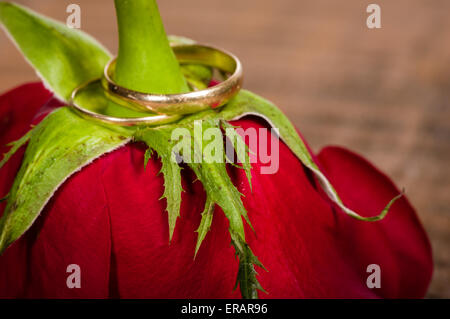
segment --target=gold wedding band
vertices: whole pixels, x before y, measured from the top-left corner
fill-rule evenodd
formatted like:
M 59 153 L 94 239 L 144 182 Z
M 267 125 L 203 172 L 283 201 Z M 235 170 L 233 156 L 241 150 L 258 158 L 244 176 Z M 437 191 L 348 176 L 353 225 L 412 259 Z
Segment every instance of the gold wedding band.
M 132 109 L 169 115 L 178 114 L 186 114 L 195 113 L 213 107 L 219 107 L 225 104 L 238 93 L 242 86 L 243 76 L 242 66 L 238 58 L 232 54 L 222 50 L 217 49 L 213 47 L 204 45 L 193 44 L 191 45 L 174 45 L 172 48 L 177 59 L 180 64 L 199 64 L 211 67 L 231 75 L 224 81 L 212 87 L 202 90 L 179 94 L 149 94 L 131 90 L 120 86 L 112 80 L 115 68 L 116 59 L 114 58 L 106 65 L 102 82 L 104 89 L 108 91 L 109 95 L 114 98 L 115 102 Z
M 89 119 L 94 119 L 105 123 L 119 125 L 123 126 L 146 125 L 154 126 L 166 124 L 174 122 L 182 118 L 182 115 L 163 115 L 157 114 L 153 116 L 135 117 L 123 117 L 108 115 L 93 111 L 86 108 L 82 106 L 76 102 L 76 98 L 85 90 L 91 86 L 97 83 L 101 86 L 101 79 L 99 78 L 88 82 L 82 85 L 77 88 L 72 92 L 71 99 L 70 103 L 73 108 L 82 116 Z M 107 100 L 105 96 L 105 101 Z

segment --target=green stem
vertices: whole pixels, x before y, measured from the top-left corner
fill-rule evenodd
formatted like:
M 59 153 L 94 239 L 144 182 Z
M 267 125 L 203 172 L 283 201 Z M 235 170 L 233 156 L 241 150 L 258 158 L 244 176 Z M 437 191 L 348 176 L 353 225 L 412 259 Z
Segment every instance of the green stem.
M 189 91 L 189 88 L 181 72 L 180 67 L 170 47 L 155 0 L 115 0 L 115 5 L 117 14 L 119 33 L 119 50 L 115 75 L 115 80 L 118 84 L 127 88 L 147 93 L 164 94 L 180 93 Z

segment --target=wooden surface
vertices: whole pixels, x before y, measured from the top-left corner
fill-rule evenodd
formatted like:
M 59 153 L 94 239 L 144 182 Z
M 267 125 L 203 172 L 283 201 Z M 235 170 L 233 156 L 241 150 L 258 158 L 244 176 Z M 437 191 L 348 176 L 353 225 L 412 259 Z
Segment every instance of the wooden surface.
M 435 271 L 428 297 L 450 297 L 450 22 L 450 0 L 423 1 L 419 0 L 373 1 L 382 7 L 382 30 L 369 30 L 365 25 L 367 1 L 351 0 L 342 1 L 324 0 L 191 0 L 159 1 L 162 15 L 169 33 L 187 36 L 202 42 L 212 43 L 236 53 L 243 61 L 246 77 L 245 86 L 275 102 L 301 130 L 315 151 L 326 145 L 333 144 L 343 145 L 364 155 L 394 179 L 399 187 L 405 187 L 409 198 L 416 207 L 432 241 L 435 263 Z M 81 4 L 82 12 L 82 29 L 94 35 L 114 53 L 117 48 L 115 19 L 113 1 L 99 0 L 34 0 L 18 1 L 56 19 L 66 21 L 66 6 L 71 3 Z M 4 34 L 0 32 L 0 93 L 26 81 L 35 81 L 36 77 Z

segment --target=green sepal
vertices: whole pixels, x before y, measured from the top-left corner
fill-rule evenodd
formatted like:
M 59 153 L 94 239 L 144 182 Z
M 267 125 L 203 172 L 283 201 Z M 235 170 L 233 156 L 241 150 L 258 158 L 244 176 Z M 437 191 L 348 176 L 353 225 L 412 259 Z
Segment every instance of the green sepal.
M 364 217 L 345 206 L 332 185 L 314 162 L 311 155 L 303 141 L 299 136 L 295 128 L 285 115 L 274 105 L 268 101 L 246 90 L 243 90 L 221 110 L 220 115 L 226 120 L 236 120 L 248 115 L 254 115 L 262 118 L 268 122 L 271 127 L 276 129 L 280 138 L 306 167 L 312 171 L 318 179 L 321 186 L 330 199 L 339 206 L 340 209 L 348 215 L 358 220 L 372 222 L 381 220 L 386 216 L 393 203 L 403 196 L 403 194 L 399 194 L 388 203 L 378 216 Z
M 212 224 L 213 216 L 215 207 L 215 203 L 208 196 L 205 203 L 204 211 L 202 212 L 202 216 L 200 224 L 197 230 L 196 231 L 198 235 L 197 240 L 194 257 L 194 260 L 204 239 L 209 231 Z
M 48 201 L 62 183 L 74 173 L 100 156 L 124 145 L 130 141 L 127 130 L 123 130 L 119 128 L 110 129 L 91 121 L 87 121 L 81 118 L 68 108 L 64 107 L 58 109 L 49 115 L 38 125 L 34 128 L 20 169 L 11 188 L 4 213 L 0 221 L 0 254 L 13 242 L 19 238 L 34 222 Z
M 49 88 L 62 100 L 68 101 L 73 90 L 80 85 L 90 80 L 101 76 L 105 65 L 111 57 L 108 51 L 90 36 L 79 30 L 69 28 L 64 24 L 43 16 L 19 5 L 6 2 L 0 2 L 0 22 L 5 28 L 22 53 Z
M 186 117 L 176 124 L 169 124 L 154 128 L 145 128 L 137 130 L 134 135 L 135 140 L 144 142 L 157 153 L 169 158 L 170 153 L 172 165 L 177 165 L 175 159 L 175 152 L 192 169 L 205 190 L 207 198 L 201 221 L 197 230 L 198 236 L 194 255 L 194 259 L 197 254 L 205 237 L 211 227 L 215 204 L 220 207 L 229 221 L 229 230 L 232 235 L 232 244 L 237 248 L 236 253 L 241 261 L 237 281 L 240 286 L 244 298 L 257 296 L 257 289 L 263 290 L 257 281 L 253 265 L 262 266 L 246 243 L 243 219 L 252 227 L 241 199 L 242 195 L 233 184 L 227 172 L 225 157 L 220 162 L 216 162 L 206 150 L 209 143 L 214 141 L 204 141 L 202 133 L 209 129 L 215 129 L 218 135 L 216 138 L 223 144 L 222 128 L 233 128 L 229 123 L 224 123 L 219 114 L 212 109 L 201 113 L 194 114 Z M 163 176 L 170 183 L 164 187 L 181 191 L 181 179 L 174 178 Z M 172 140 L 172 133 L 176 129 L 183 129 L 181 146 Z M 168 201 L 178 202 L 180 197 L 177 192 L 168 192 L 166 197 Z M 240 136 L 236 134 L 236 136 L 229 131 L 228 135 L 238 141 L 242 141 Z M 171 219 L 169 214 L 169 227 L 175 227 L 176 218 Z M 150 154 L 144 157 L 149 158 Z
M 230 143 L 232 144 L 236 154 L 238 161 L 242 166 L 246 174 L 247 179 L 251 190 L 252 189 L 251 174 L 251 167 L 250 158 L 249 154 L 251 151 L 245 142 L 242 138 L 236 131 L 237 128 L 225 121 L 221 121 L 222 127 L 224 129 L 226 137 L 228 138 Z M 228 157 L 227 159 L 228 163 L 235 164 Z
M 181 179 L 181 168 L 175 160 L 173 152 L 173 143 L 171 140 L 171 130 L 164 126 L 161 127 L 150 129 L 137 130 L 134 136 L 135 140 L 145 142 L 149 148 L 145 154 L 145 165 L 146 165 L 151 156 L 153 151 L 157 153 L 162 163 L 161 171 L 164 177 L 164 192 L 162 198 L 166 198 L 167 205 L 166 209 L 168 213 L 169 231 L 169 242 L 172 239 L 177 219 L 180 215 L 181 195 L 182 190 Z
M 198 163 L 192 162 L 188 164 L 201 182 L 206 192 L 208 200 L 210 203 L 216 203 L 223 211 L 229 222 L 229 230 L 236 253 L 239 257 L 240 263 L 236 281 L 241 286 L 241 294 L 244 299 L 254 298 L 258 298 L 257 290 L 262 288 L 256 278 L 256 273 L 254 270 L 254 264 L 262 266 L 253 253 L 245 241 L 245 233 L 242 218 L 244 218 L 253 231 L 253 229 L 244 206 L 241 199 L 241 194 L 233 184 L 227 172 L 225 161 L 221 163 L 209 163 L 207 154 L 202 153 L 202 162 Z M 221 120 L 213 120 L 203 120 L 201 123 L 203 131 L 209 128 L 214 127 L 219 129 Z M 202 144 L 203 142 L 194 134 L 194 143 Z M 204 220 L 205 224 L 210 221 Z M 203 149 L 203 145 L 198 149 Z M 206 215 L 205 219 L 210 218 Z
M 233 184 L 227 172 L 226 168 L 225 159 L 218 163 L 214 162 L 203 152 L 199 155 L 195 150 L 203 150 L 205 147 L 204 140 L 194 132 L 196 123 L 194 122 L 193 126 L 189 127 L 192 131 L 195 156 L 202 158 L 200 163 L 193 161 L 187 163 L 193 170 L 205 189 L 207 196 L 221 207 L 230 223 L 230 227 L 236 234 L 240 236 L 242 240 L 245 240 L 244 226 L 242 216 L 245 220 L 251 226 L 248 216 L 241 199 L 241 194 Z M 216 128 L 220 131 L 220 120 L 203 120 L 199 123 L 203 132 L 210 128 Z
M 144 169 L 146 169 L 148 162 L 151 158 L 152 157 L 154 152 L 153 149 L 149 148 L 148 148 L 145 153 L 144 156 Z
M 267 271 L 263 265 L 253 253 L 247 243 L 244 241 L 232 231 L 230 229 L 230 233 L 232 240 L 232 244 L 235 248 L 236 256 L 238 257 L 239 261 L 238 273 L 234 289 L 239 285 L 242 297 L 242 298 L 247 299 L 258 299 L 258 290 L 262 291 L 267 293 L 262 287 L 256 277 L 257 273 L 254 266 L 260 267 Z

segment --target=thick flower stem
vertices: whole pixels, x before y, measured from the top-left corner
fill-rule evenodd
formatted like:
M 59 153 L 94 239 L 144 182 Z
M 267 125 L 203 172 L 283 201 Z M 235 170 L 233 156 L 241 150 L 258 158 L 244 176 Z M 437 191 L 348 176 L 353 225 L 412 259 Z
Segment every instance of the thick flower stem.
M 178 63 L 170 47 L 155 0 L 115 0 L 115 5 L 117 14 L 119 34 L 119 50 L 116 68 L 115 81 L 120 85 L 132 89 L 148 93 L 167 94 L 186 92 L 189 90 L 188 86 L 182 74 Z

